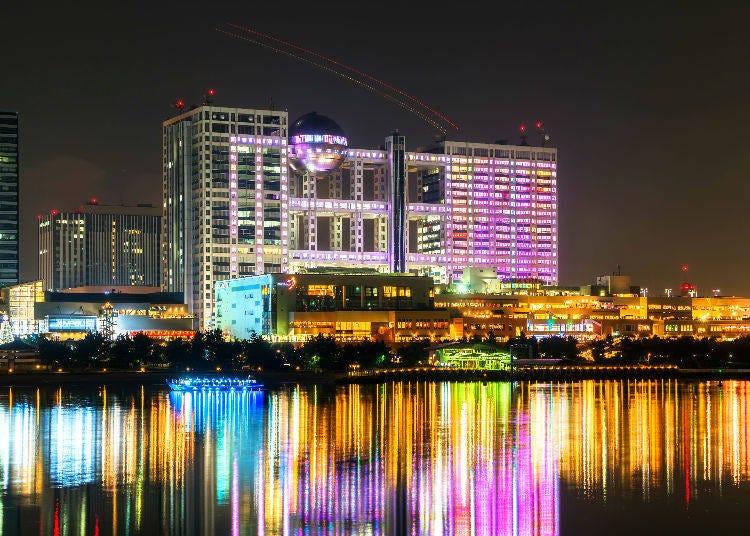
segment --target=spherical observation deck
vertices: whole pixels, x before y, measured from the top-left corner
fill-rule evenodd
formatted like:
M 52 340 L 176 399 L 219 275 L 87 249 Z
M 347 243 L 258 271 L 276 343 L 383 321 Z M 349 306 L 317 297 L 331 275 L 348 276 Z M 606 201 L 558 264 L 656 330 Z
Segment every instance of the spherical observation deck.
M 311 112 L 300 117 L 292 124 L 289 130 L 289 151 L 290 161 L 294 170 L 316 173 L 326 173 L 336 169 L 341 165 L 345 155 L 344 151 L 348 145 L 348 140 L 342 128 L 333 120 L 316 112 Z

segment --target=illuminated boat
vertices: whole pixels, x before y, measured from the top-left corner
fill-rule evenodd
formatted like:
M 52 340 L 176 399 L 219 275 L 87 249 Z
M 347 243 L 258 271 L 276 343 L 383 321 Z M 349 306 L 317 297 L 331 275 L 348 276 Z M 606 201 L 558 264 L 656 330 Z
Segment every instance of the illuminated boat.
M 166 380 L 169 386 L 172 391 L 190 392 L 207 390 L 224 391 L 261 390 L 264 386 L 251 376 L 245 377 L 215 376 L 190 376 L 188 377 L 175 378 Z

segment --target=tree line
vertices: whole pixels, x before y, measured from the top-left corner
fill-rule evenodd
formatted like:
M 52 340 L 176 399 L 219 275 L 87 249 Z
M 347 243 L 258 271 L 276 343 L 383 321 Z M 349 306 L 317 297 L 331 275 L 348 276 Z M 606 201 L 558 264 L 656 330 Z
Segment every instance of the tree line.
M 320 335 L 298 344 L 271 342 L 259 336 L 237 341 L 227 341 L 219 330 L 196 332 L 192 339 L 175 339 L 165 342 L 152 339 L 145 335 L 123 336 L 110 340 L 98 333 L 93 333 L 78 341 L 58 341 L 39 336 L 28 341 L 39 347 L 40 359 L 50 368 L 78 369 L 138 369 L 142 367 L 203 371 L 220 369 L 226 371 L 257 370 L 310 370 L 339 371 L 413 366 L 427 363 L 431 342 L 425 339 L 392 346 L 382 341 L 366 340 L 351 342 L 340 342 L 331 337 Z M 582 342 L 572 337 L 555 336 L 540 338 L 521 336 L 500 341 L 490 334 L 486 338 L 474 337 L 462 341 L 467 344 L 480 343 L 510 352 L 514 358 L 561 359 L 570 362 L 589 362 L 613 364 L 673 364 L 684 368 L 723 367 L 750 365 L 750 336 L 728 341 L 687 336 L 674 339 L 666 339 L 655 336 L 646 338 L 605 338 Z
M 223 371 L 260 370 L 276 371 L 287 370 L 310 370 L 345 371 L 354 368 L 368 369 L 398 365 L 412 366 L 427 361 L 428 340 L 415 341 L 395 348 L 381 341 L 367 340 L 342 343 L 331 337 L 320 335 L 297 345 L 290 343 L 273 343 L 259 336 L 253 336 L 247 340 L 228 341 L 219 330 L 196 332 L 192 339 L 175 339 L 165 342 L 155 340 L 143 334 L 123 335 L 111 340 L 98 333 L 92 333 L 77 341 L 57 341 L 40 336 L 30 341 L 39 348 L 40 358 L 49 368 L 77 369 L 138 369 L 142 367 L 203 371 L 219 369 Z

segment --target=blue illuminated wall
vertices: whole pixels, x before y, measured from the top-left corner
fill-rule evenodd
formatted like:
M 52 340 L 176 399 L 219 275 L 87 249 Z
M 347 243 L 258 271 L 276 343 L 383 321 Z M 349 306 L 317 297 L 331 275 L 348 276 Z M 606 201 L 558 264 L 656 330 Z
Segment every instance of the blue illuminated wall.
M 220 281 L 215 283 L 216 301 L 216 327 L 232 338 L 245 339 L 251 337 L 254 333 L 260 335 L 271 335 L 273 318 L 272 309 L 272 300 L 276 284 L 274 274 L 265 275 Z

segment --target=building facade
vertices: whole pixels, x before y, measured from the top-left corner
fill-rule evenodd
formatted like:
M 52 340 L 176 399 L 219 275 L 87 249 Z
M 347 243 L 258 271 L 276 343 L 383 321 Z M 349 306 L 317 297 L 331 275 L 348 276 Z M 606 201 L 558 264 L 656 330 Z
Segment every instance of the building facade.
M 45 283 L 45 290 L 59 290 L 85 286 L 114 287 L 130 286 L 159 287 L 161 270 L 160 252 L 161 210 L 151 205 L 126 206 L 122 205 L 102 205 L 92 201 L 73 211 L 63 212 L 52 210 L 47 214 L 38 216 L 39 230 L 39 276 Z
M 461 321 L 454 321 L 446 310 L 435 310 L 433 303 L 433 282 L 431 278 L 404 274 L 348 274 L 316 273 L 276 274 L 244 277 L 216 283 L 216 327 L 231 338 L 244 339 L 257 335 L 279 340 L 299 341 L 322 334 L 342 340 L 378 339 L 391 342 L 398 342 L 422 338 L 439 339 L 460 337 Z
M 195 334 L 192 329 L 193 317 L 188 312 L 180 293 L 138 292 L 136 288 L 131 292 L 51 292 L 43 290 L 43 280 L 38 280 L 12 286 L 3 290 L 14 335 L 23 336 L 42 334 L 52 338 L 64 340 L 84 338 L 87 333 L 100 332 L 111 339 L 124 334 L 130 336 L 140 333 L 159 339 L 190 338 Z
M 12 285 L 18 283 L 19 279 L 19 165 L 19 113 L 0 110 L 0 285 Z
M 214 326 L 213 286 L 217 281 L 272 272 L 294 273 L 313 268 L 371 268 L 382 272 L 409 271 L 447 282 L 459 280 L 465 267 L 482 266 L 505 278 L 536 277 L 548 283 L 557 283 L 557 152 L 555 148 L 445 141 L 417 151 L 406 151 L 406 138 L 396 132 L 386 138 L 382 149 L 352 149 L 339 126 L 323 116 L 308 114 L 289 126 L 287 112 L 202 106 L 163 123 L 163 289 L 183 292 L 202 329 Z
M 474 336 L 487 337 L 490 333 L 501 339 L 524 335 L 537 337 L 558 336 L 571 336 L 584 340 L 606 337 L 640 337 L 657 336 L 671 338 L 684 336 L 709 337 L 725 340 L 750 335 L 750 299 L 739 297 L 686 297 L 680 296 L 648 297 L 636 294 L 609 294 L 605 292 L 590 293 L 586 286 L 577 292 L 553 287 L 542 289 L 537 286 L 536 291 L 520 293 L 516 290 L 506 293 L 438 293 L 435 297 L 435 308 L 444 308 L 463 318 L 464 333 L 469 337 Z

